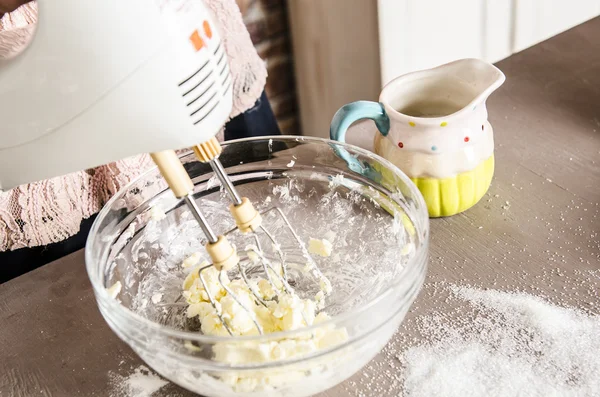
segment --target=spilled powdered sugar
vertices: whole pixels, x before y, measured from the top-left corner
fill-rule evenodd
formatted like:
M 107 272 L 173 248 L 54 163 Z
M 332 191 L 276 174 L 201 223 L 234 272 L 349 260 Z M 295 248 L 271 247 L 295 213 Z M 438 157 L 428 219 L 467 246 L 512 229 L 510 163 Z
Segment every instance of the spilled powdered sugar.
M 400 358 L 405 367 L 404 382 L 404 394 L 411 397 L 432 396 L 563 396 L 594 396 L 600 391 L 600 357 L 597 352 L 600 341 L 600 317 L 587 315 L 575 309 L 558 307 L 532 295 L 450 286 L 453 297 L 467 302 L 477 313 L 471 321 L 448 323 L 442 314 L 423 319 L 420 328 L 431 342 L 407 349 Z
M 371 363 L 363 375 L 357 396 L 452 397 L 496 397 L 531 396 L 590 397 L 599 395 L 600 387 L 600 316 L 584 312 L 574 308 L 557 306 L 541 298 L 522 292 L 506 292 L 446 284 L 433 286 L 436 295 L 447 295 L 446 299 L 439 299 L 445 307 L 408 321 L 400 332 L 384 350 L 386 360 Z M 356 390 L 356 382 L 350 380 L 345 386 L 348 391 Z M 406 329 L 411 329 L 418 337 L 410 338 Z
M 109 374 L 111 392 L 108 396 L 112 397 L 149 397 L 167 385 L 169 382 L 161 378 L 145 366 L 140 364 L 129 376 L 124 376 L 113 373 Z

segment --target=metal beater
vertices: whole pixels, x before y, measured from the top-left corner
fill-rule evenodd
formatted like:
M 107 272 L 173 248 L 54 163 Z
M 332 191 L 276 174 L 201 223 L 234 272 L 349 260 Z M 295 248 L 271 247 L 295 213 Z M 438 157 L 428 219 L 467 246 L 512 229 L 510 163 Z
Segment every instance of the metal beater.
M 109 0 L 84 2 L 76 0 L 55 0 L 51 2 L 39 2 L 39 23 L 26 51 L 19 52 L 19 56 L 0 61 L 0 92 L 19 95 L 0 95 L 0 117 L 7 128 L 0 129 L 0 190 L 105 164 L 131 156 L 149 152 L 175 195 L 186 202 L 207 238 L 206 250 L 222 276 L 240 262 L 235 249 L 226 237 L 215 234 L 193 199 L 193 184 L 175 153 L 168 149 L 188 147 L 204 141 L 194 149 L 201 160 L 210 163 L 234 202 L 230 210 L 236 221 L 236 229 L 245 234 L 263 230 L 276 245 L 274 238 L 261 224 L 261 216 L 248 200 L 238 195 L 218 159 L 221 149 L 215 136 L 229 118 L 233 105 L 233 81 L 225 44 L 221 39 L 220 29 L 210 9 L 201 1 L 186 2 L 183 10 L 179 1 Z M 282 275 L 268 270 L 268 279 L 281 277 L 285 292 L 292 292 L 285 270 Z M 273 268 L 262 254 L 262 249 L 257 243 L 257 252 L 266 269 Z M 292 231 L 302 250 L 314 265 L 299 237 Z M 279 256 L 285 269 L 284 255 L 280 251 Z M 81 152 L 82 144 L 93 149 Z M 110 49 L 110 56 L 104 56 L 103 49 Z M 80 35 L 90 30 L 95 34 Z
M 199 277 L 210 302 L 222 324 L 230 335 L 234 334 L 223 316 L 215 298 L 210 292 L 202 273 L 214 266 L 219 272 L 218 281 L 224 289 L 250 316 L 259 333 L 263 335 L 263 330 L 255 316 L 253 311 L 246 307 L 224 281 L 228 271 L 236 266 L 242 278 L 257 301 L 264 306 L 268 305 L 249 281 L 245 268 L 234 247 L 226 237 L 232 233 L 238 232 L 251 237 L 254 243 L 250 248 L 256 255 L 261 264 L 267 279 L 278 298 L 282 292 L 292 295 L 296 294 L 289 282 L 285 255 L 273 234 L 262 223 L 263 216 L 270 213 L 281 218 L 295 240 L 312 273 L 318 278 L 320 283 L 330 288 L 329 282 L 320 270 L 304 244 L 281 209 L 273 207 L 259 213 L 248 198 L 240 196 L 224 169 L 219 159 L 222 149 L 216 137 L 192 148 L 199 160 L 209 164 L 232 201 L 229 209 L 236 223 L 236 227 L 219 236 L 215 234 L 193 198 L 193 184 L 174 151 L 166 151 L 151 154 L 153 159 L 175 195 L 184 200 L 203 231 L 208 241 L 206 249 L 212 260 L 211 264 L 199 269 Z M 257 232 L 265 233 L 281 263 L 281 273 L 265 255 Z M 303 312 L 304 322 L 309 325 L 306 317 Z

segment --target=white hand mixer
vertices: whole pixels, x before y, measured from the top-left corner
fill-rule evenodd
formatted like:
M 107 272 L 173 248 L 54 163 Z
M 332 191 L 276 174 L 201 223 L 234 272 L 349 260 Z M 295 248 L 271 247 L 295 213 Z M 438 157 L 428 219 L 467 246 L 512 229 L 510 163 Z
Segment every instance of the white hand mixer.
M 219 160 L 221 147 L 215 136 L 227 120 L 232 108 L 232 79 L 225 50 L 216 24 L 201 0 L 109 0 L 95 1 L 73 0 L 39 1 L 39 20 L 33 40 L 23 52 L 11 59 L 0 60 L 0 116 L 3 126 L 0 136 L 0 189 L 8 189 L 22 184 L 97 166 L 141 153 L 149 153 L 174 194 L 185 201 L 207 238 L 206 249 L 212 260 L 211 265 L 201 269 L 200 276 L 210 300 L 227 331 L 231 331 L 204 282 L 201 272 L 214 265 L 220 272 L 219 280 L 228 293 L 243 307 L 242 303 L 222 281 L 227 271 L 237 265 L 242 278 L 249 283 L 235 248 L 224 234 L 217 237 L 192 196 L 194 185 L 173 149 L 192 148 L 200 161 L 208 163 L 233 201 L 230 210 L 239 231 L 253 236 L 258 255 L 274 290 L 279 291 L 271 277 L 275 274 L 286 293 L 295 293 L 287 280 L 285 256 L 273 235 L 262 224 L 262 217 L 249 200 L 239 195 Z M 266 233 L 283 268 L 280 275 L 263 254 L 257 232 Z M 290 230 L 308 263 L 320 278 L 324 278 L 302 242 L 281 210 L 277 207 L 268 210 L 281 217 Z M 265 303 L 249 284 L 250 289 L 260 303 Z M 263 329 L 254 321 L 261 334 Z

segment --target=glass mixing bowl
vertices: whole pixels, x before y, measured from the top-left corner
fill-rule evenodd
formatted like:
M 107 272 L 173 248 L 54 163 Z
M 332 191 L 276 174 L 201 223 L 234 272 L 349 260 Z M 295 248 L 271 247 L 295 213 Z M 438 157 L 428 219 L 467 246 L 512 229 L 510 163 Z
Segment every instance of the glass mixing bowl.
M 255 336 L 223 337 L 204 335 L 199 331 L 198 321 L 185 317 L 186 306 L 182 296 L 182 282 L 189 271 L 181 265 L 185 258 L 197 252 L 204 256 L 205 237 L 182 201 L 175 198 L 155 168 L 146 172 L 115 195 L 101 211 L 92 228 L 86 247 L 86 266 L 101 313 L 113 331 L 158 373 L 185 388 L 206 396 L 309 396 L 325 390 L 345 380 L 371 360 L 393 335 L 419 292 L 425 278 L 429 236 L 427 208 L 417 188 L 399 169 L 379 156 L 353 146 L 315 138 L 291 137 L 236 140 L 226 144 L 220 159 L 237 188 L 261 210 L 277 206 L 286 214 L 301 240 L 329 238 L 334 243 L 331 257 L 313 257 L 333 286 L 332 294 L 325 299 L 324 310 L 332 319 L 302 329 Z M 227 208 L 230 202 L 207 165 L 197 161 L 191 152 L 180 156 L 195 185 L 194 198 L 218 234 L 235 226 Z M 294 253 L 288 232 L 282 223 L 265 215 L 263 224 L 270 229 L 288 256 L 290 281 L 302 298 L 313 296 L 320 286 L 302 270 L 303 257 Z M 310 340 L 315 334 L 333 330 L 339 330 L 324 348 L 285 354 L 267 360 L 259 353 L 265 347 Z M 231 238 L 241 252 L 246 237 L 234 233 Z M 123 286 L 114 299 L 106 289 L 118 282 Z

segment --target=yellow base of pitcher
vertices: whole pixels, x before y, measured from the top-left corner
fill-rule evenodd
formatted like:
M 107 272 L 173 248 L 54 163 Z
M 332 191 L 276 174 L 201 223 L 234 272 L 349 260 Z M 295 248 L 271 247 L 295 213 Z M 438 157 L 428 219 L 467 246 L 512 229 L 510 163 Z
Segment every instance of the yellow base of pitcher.
M 430 217 L 442 217 L 454 215 L 464 211 L 475 205 L 483 196 L 487 191 L 490 185 L 494 172 L 494 157 L 493 155 L 470 171 L 464 172 L 453 177 L 441 179 L 433 178 L 410 178 L 419 189 L 425 199 Z

